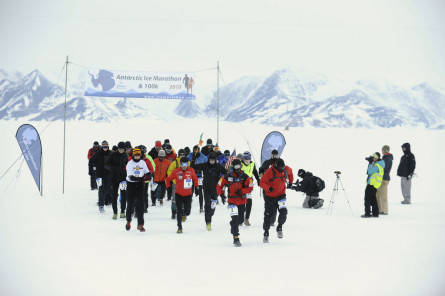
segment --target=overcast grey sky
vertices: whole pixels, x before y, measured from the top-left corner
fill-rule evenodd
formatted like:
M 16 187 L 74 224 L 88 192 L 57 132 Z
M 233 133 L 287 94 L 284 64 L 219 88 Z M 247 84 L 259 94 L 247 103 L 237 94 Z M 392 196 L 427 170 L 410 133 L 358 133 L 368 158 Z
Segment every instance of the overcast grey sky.
M 372 78 L 381 77 L 406 85 L 427 81 L 444 84 L 445 70 L 445 0 L 335 0 L 289 1 L 279 0 L 171 1 L 124 1 L 72 0 L 10 1 L 0 0 L 0 67 L 9 71 L 14 69 L 26 73 L 36 68 L 52 79 L 60 72 L 67 55 L 74 64 L 95 68 L 137 71 L 192 71 L 214 67 L 219 59 L 224 81 L 228 83 L 244 75 L 269 75 L 275 70 L 291 66 L 348 79 Z M 201 72 L 201 80 L 212 84 L 216 79 L 213 71 Z

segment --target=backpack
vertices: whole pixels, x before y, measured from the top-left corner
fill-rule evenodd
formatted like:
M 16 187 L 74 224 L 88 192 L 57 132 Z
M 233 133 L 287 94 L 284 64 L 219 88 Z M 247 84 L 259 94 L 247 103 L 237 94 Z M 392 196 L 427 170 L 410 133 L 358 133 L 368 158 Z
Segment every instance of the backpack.
M 314 192 L 321 192 L 325 187 L 325 182 L 320 178 L 316 176 L 312 176 L 311 178 L 312 188 Z

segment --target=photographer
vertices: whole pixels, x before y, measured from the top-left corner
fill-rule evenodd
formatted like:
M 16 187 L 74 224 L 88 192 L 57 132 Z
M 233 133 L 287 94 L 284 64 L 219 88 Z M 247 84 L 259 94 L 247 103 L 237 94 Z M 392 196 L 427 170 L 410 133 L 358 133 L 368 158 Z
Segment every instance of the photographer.
M 323 206 L 324 200 L 319 198 L 319 192 L 316 187 L 314 183 L 315 180 L 313 174 L 302 169 L 299 169 L 298 174 L 299 177 L 302 178 L 302 182 L 297 181 L 296 185 L 295 190 L 305 193 L 306 197 L 303 203 L 303 208 L 312 208 L 317 209 Z
M 379 152 L 375 152 L 371 157 L 365 158 L 369 163 L 367 171 L 368 176 L 367 179 L 367 185 L 365 191 L 364 203 L 365 207 L 365 214 L 360 217 L 367 218 L 371 217 L 371 213 L 372 211 L 372 216 L 378 218 L 379 216 L 379 210 L 376 195 L 377 189 L 381 186 L 384 174 L 385 162 L 381 160 Z

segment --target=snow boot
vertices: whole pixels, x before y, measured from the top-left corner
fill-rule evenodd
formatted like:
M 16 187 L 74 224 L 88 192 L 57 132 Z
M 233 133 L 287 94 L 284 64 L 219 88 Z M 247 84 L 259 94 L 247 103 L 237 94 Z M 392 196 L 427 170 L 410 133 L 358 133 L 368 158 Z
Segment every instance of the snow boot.
M 125 227 L 128 232 L 131 228 L 131 222 L 129 221 L 128 220 Z
M 245 219 L 244 222 L 245 225 L 247 226 L 251 226 L 250 221 L 249 223 L 249 219 Z
M 279 238 L 283 238 L 283 233 L 281 228 L 277 228 L 277 237 Z
M 117 219 L 118 215 L 119 214 L 113 214 L 112 219 L 115 220 Z
M 269 232 L 267 231 L 265 231 L 263 237 L 263 243 L 269 243 Z
M 145 229 L 143 225 L 138 225 L 137 229 L 141 232 L 145 232 Z
M 234 236 L 234 241 L 233 243 L 235 247 L 241 247 L 242 245 L 240 242 L 239 238 L 238 236 Z

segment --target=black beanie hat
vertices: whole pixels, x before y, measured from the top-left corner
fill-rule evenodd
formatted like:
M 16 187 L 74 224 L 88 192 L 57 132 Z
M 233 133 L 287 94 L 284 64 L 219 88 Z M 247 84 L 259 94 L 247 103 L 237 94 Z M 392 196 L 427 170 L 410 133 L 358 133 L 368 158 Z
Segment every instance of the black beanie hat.
M 183 154 L 185 154 L 185 150 L 183 149 L 179 149 L 178 151 L 178 155 Z
M 280 172 L 282 172 L 285 168 L 285 164 L 283 159 L 279 158 L 278 158 L 274 164 L 274 168 Z
M 189 155 L 190 153 L 191 152 L 189 147 L 188 146 L 184 148 L 184 150 L 187 156 L 188 153 Z
M 118 148 L 125 149 L 125 143 L 121 141 L 121 142 L 118 143 Z
M 212 139 L 207 139 L 207 145 L 213 144 L 212 143 Z
M 303 169 L 299 169 L 298 172 L 298 176 L 301 177 L 307 172 Z
M 132 148 L 131 143 L 130 141 L 126 141 L 125 144 L 125 148 Z
M 275 149 L 274 149 L 271 154 L 273 155 L 277 155 L 280 153 Z
M 180 160 L 181 163 L 188 163 L 188 161 L 189 161 L 187 157 L 183 156 L 185 157 L 181 157 Z
M 215 158 L 217 158 L 215 153 L 214 152 L 210 152 L 212 153 L 209 153 L 208 157 L 209 161 L 210 159 L 215 160 L 217 159 Z

